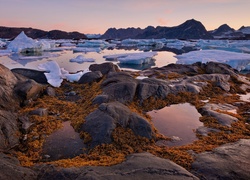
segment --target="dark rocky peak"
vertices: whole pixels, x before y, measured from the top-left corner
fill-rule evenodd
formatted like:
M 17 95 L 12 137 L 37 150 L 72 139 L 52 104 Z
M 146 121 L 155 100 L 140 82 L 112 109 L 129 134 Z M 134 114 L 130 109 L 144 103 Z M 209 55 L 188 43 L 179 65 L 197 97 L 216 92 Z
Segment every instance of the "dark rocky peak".
M 23 31 L 27 36 L 32 38 L 34 39 L 41 38 L 60 39 L 84 39 L 88 38 L 83 34 L 78 32 L 67 32 L 58 30 L 46 31 L 38 29 L 28 28 L 22 28 L 10 27 L 6 27 L 0 26 L 0 38 L 14 39 L 12 38 L 14 38 Z
M 136 28 L 130 27 L 125 29 L 123 28 L 118 28 L 120 29 L 112 28 L 108 29 L 101 37 L 103 39 L 120 39 L 135 38 L 137 35 L 142 33 L 144 31 L 140 28 Z
M 222 35 L 223 33 L 227 33 L 231 32 L 232 33 L 236 31 L 228 25 L 226 24 L 224 24 L 218 27 L 218 28 L 211 32 L 213 36 L 214 35 Z

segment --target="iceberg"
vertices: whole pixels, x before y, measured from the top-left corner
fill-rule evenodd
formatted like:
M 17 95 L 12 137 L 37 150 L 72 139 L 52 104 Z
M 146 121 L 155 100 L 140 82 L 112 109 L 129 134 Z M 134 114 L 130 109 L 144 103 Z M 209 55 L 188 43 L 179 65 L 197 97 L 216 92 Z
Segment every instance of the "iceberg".
M 2 47 L 6 46 L 6 43 L 4 42 L 0 39 L 0 48 L 4 48 Z
M 131 53 L 119 54 L 103 56 L 106 60 L 116 61 L 116 60 L 120 62 L 122 64 L 141 64 L 150 63 L 153 57 L 157 55 L 157 52 L 142 52 L 138 53 Z
M 46 72 L 44 73 L 47 79 L 47 82 L 51 85 L 55 87 L 60 87 L 62 82 L 63 82 L 63 79 L 65 79 L 71 82 L 78 81 L 81 77 L 84 74 L 90 71 L 87 70 L 78 72 L 79 73 L 71 74 L 68 71 L 63 68 L 60 68 L 60 67 L 56 61 L 48 61 L 48 62 L 41 64 L 38 65 L 38 69 L 39 69 Z
M 40 51 L 41 49 L 41 45 L 37 42 L 39 41 L 34 40 L 31 38 L 27 37 L 23 31 L 12 41 L 11 41 L 7 47 L 7 49 L 17 53 L 22 52 L 33 52 Z
M 79 55 L 75 58 L 73 58 L 68 61 L 73 62 L 82 63 L 85 62 L 94 62 L 96 61 L 92 58 L 86 58 L 82 55 Z
M 194 51 L 182 54 L 183 55 L 177 55 L 173 57 L 176 57 L 178 59 L 176 63 L 181 64 L 191 64 L 196 62 L 200 62 L 205 63 L 211 61 L 223 63 L 225 63 L 238 70 L 238 71 L 245 70 L 249 70 L 250 68 L 250 54 L 243 53 L 233 52 L 218 50 L 202 50 L 198 51 Z
M 63 42 L 65 43 L 61 43 L 61 47 L 75 47 L 76 45 L 76 44 L 69 42 Z

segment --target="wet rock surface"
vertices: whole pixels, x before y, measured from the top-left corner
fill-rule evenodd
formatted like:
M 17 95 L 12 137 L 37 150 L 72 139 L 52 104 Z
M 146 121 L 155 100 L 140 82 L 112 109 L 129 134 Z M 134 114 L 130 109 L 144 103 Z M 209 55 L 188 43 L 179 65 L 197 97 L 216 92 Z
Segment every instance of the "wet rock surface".
M 132 179 L 130 180 L 137 179 L 143 179 L 148 180 L 155 179 L 174 179 L 178 180 L 191 179 L 198 179 L 197 177 L 187 171 L 183 168 L 169 160 L 165 159 L 159 158 L 149 153 L 138 153 L 136 154 L 132 154 L 128 156 L 126 161 L 120 164 L 108 167 L 94 167 L 70 168 L 61 168 L 59 169 L 53 166 L 48 165 L 37 167 L 39 170 L 38 179 L 44 180 L 55 179 L 97 179 L 95 180 L 102 179 L 125 179 L 123 180 Z
M 111 72 L 118 72 L 120 71 L 117 65 L 113 65 L 115 64 L 109 62 L 105 63 L 99 64 L 94 64 L 90 65 L 89 70 L 93 72 L 95 71 L 99 71 L 104 75 L 106 75 Z
M 249 171 L 250 163 L 249 159 L 250 157 L 250 139 L 243 139 L 235 143 L 226 144 L 219 147 L 209 152 L 202 153 L 197 155 L 195 161 L 192 165 L 192 169 L 195 174 L 203 179 L 250 179 L 250 169 Z

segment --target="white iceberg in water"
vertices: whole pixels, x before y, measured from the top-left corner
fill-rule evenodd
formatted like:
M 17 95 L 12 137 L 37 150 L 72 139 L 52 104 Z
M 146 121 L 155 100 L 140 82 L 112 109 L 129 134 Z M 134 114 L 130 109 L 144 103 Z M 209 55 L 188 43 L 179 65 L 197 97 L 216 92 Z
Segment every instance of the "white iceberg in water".
M 0 38 L 0 48 L 4 47 L 6 44 L 6 42 L 3 42 Z
M 88 72 L 88 70 L 82 71 L 79 72 L 74 74 L 70 74 L 68 71 L 63 68 L 60 68 L 60 67 L 56 61 L 48 61 L 48 62 L 41 64 L 38 65 L 38 69 L 45 71 L 45 73 L 44 73 L 47 79 L 47 82 L 53 86 L 56 87 L 60 87 L 62 82 L 63 82 L 63 79 L 65 79 L 71 82 L 78 81 L 81 77 L 84 74 Z
M 100 48 L 104 48 L 110 45 L 109 44 L 109 43 L 103 40 L 87 40 L 83 43 L 81 43 L 77 44 L 77 47 L 87 47 Z
M 103 56 L 106 60 L 116 60 L 120 62 L 122 64 L 141 64 L 150 63 L 153 57 L 157 55 L 157 52 L 141 52 L 139 53 L 133 53 L 119 54 Z
M 22 32 L 12 41 L 11 41 L 7 47 L 7 49 L 12 51 L 13 52 L 22 52 L 29 51 L 33 52 L 41 50 L 41 45 L 37 42 L 39 41 L 33 40 L 33 39 L 26 36 L 24 32 Z
M 82 63 L 85 62 L 92 62 L 96 61 L 92 58 L 87 58 L 82 55 L 79 55 L 75 58 L 73 58 L 68 61 L 73 62 Z
M 249 70 L 250 68 L 250 54 L 233 52 L 218 50 L 202 50 L 200 51 L 194 51 L 182 54 L 183 55 L 177 55 L 173 57 L 176 57 L 178 59 L 176 63 L 181 64 L 191 64 L 196 62 L 200 62 L 205 63 L 211 61 L 223 63 L 225 63 L 236 69 L 240 71 L 243 70 Z

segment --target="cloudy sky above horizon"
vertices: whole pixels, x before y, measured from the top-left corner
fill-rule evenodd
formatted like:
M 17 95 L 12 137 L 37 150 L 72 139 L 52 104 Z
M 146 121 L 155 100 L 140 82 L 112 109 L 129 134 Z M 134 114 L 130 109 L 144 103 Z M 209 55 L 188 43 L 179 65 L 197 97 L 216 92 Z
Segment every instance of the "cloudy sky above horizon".
M 202 22 L 208 31 L 215 29 L 221 25 L 226 23 L 233 28 L 238 29 L 243 25 L 246 26 L 250 26 L 250 0 L 153 0 L 81 0 L 0 0 L 0 26 L 23 27 L 29 27 L 47 30 L 57 29 L 67 31 L 78 31 L 84 33 L 103 33 L 109 28 L 113 27 L 117 28 L 138 27 L 144 28 L 150 25 L 153 26 L 176 26 L 184 22 L 189 19 L 195 19 Z

